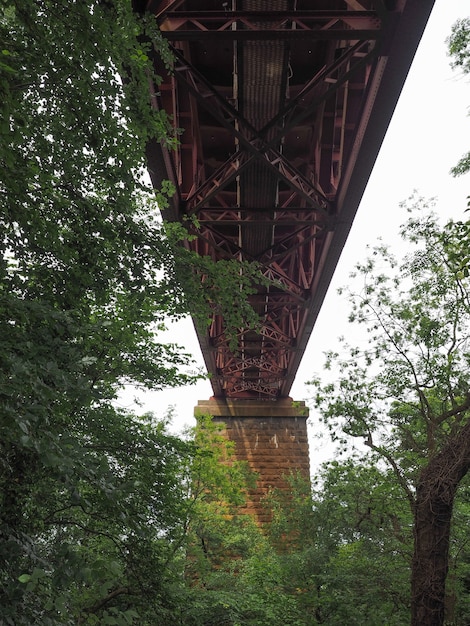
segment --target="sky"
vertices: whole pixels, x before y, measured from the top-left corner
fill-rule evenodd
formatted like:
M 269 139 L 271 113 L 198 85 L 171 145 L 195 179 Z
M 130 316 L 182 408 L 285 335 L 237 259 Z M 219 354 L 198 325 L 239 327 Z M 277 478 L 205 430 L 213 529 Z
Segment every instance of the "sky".
M 449 174 L 450 169 L 470 147 L 470 77 L 451 69 L 445 41 L 457 19 L 470 16 L 470 0 L 437 0 L 415 57 L 360 205 L 353 226 L 305 352 L 290 395 L 295 400 L 308 400 L 310 393 L 306 382 L 322 370 L 325 351 L 335 348 L 337 337 L 351 333 L 351 326 L 347 321 L 349 307 L 344 298 L 337 293 L 338 288 L 347 284 L 349 275 L 356 263 L 367 258 L 366 246 L 375 244 L 380 237 L 395 249 L 401 245 L 398 234 L 399 226 L 407 220 L 406 210 L 399 207 L 414 191 L 426 198 L 436 198 L 436 211 L 444 218 L 463 219 L 470 190 L 470 173 L 456 179 Z M 196 385 L 140 395 L 141 406 L 138 411 L 151 411 L 158 417 L 164 417 L 169 407 L 173 407 L 173 430 L 177 432 L 194 423 L 193 410 L 199 400 L 208 400 L 212 394 L 211 384 L 206 379 Z M 192 354 L 201 368 L 204 364 L 192 323 L 189 318 L 170 328 L 169 340 L 181 344 Z M 322 431 L 318 418 L 311 409 L 309 423 L 310 456 L 312 470 L 334 453 L 334 449 L 316 436 Z M 133 393 L 128 392 L 121 403 L 131 409 Z

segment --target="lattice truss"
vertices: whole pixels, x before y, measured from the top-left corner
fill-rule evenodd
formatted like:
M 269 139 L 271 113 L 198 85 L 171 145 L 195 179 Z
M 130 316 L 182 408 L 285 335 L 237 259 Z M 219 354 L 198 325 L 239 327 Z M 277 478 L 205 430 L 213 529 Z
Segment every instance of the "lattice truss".
M 168 74 L 156 61 L 163 83 L 154 89 L 155 104 L 169 112 L 176 127 L 183 130 L 176 152 L 163 150 L 166 172 L 176 185 L 177 195 L 166 217 L 179 220 L 185 215 L 197 217 L 196 238 L 187 245 L 217 260 L 231 258 L 258 262 L 265 276 L 273 280 L 273 286 L 261 287 L 251 301 L 262 322 L 259 330 L 239 329 L 237 350 L 230 350 L 223 319 L 215 313 L 208 333 L 199 331 L 199 338 L 216 396 L 273 398 L 287 396 L 313 323 L 309 317 L 331 237 L 341 217 L 337 196 L 343 177 L 357 153 L 354 146 L 366 123 L 380 67 L 378 51 L 390 16 L 383 2 L 371 0 L 261 0 L 197 1 L 171 0 L 147 3 L 174 52 L 174 67 Z

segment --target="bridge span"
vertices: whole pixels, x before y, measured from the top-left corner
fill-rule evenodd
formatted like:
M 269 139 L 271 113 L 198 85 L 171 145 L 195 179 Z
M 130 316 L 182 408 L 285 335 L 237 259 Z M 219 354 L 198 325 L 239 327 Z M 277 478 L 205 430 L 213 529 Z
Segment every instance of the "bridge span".
M 155 89 L 156 103 L 170 114 L 176 127 L 183 130 L 178 149 L 173 152 L 159 145 L 148 146 L 150 170 L 155 185 L 168 178 L 178 190 L 164 216 L 179 221 L 184 215 L 197 217 L 196 238 L 189 244 L 195 251 L 214 258 L 258 261 L 264 274 L 275 281 L 276 286 L 262 287 L 251 301 L 262 322 L 258 332 L 240 328 L 237 351 L 229 348 L 222 317 L 215 315 L 209 329 L 197 333 L 216 397 L 277 399 L 287 397 L 361 198 L 433 3 L 425 0 L 208 0 L 148 0 L 139 6 L 155 14 L 162 33 L 174 50 L 174 68 L 170 74 L 157 62 L 157 70 L 164 82 Z
M 197 218 L 196 237 L 188 245 L 201 254 L 217 259 L 255 260 L 274 285 L 260 288 L 251 301 L 262 322 L 259 330 L 240 329 L 237 349 L 231 351 L 222 318 L 215 313 L 208 330 L 196 329 L 215 395 L 212 407 L 219 416 L 269 416 L 274 404 L 285 407 L 291 386 L 366 185 L 433 4 L 431 0 L 134 0 L 136 10 L 152 12 L 175 57 L 171 73 L 156 59 L 156 70 L 164 82 L 154 88 L 155 105 L 167 111 L 177 128 L 183 129 L 176 152 L 155 143 L 148 147 L 149 172 L 156 187 L 166 178 L 172 181 L 177 191 L 163 217 L 178 221 L 189 215 Z M 306 411 L 302 408 L 296 414 L 299 419 Z

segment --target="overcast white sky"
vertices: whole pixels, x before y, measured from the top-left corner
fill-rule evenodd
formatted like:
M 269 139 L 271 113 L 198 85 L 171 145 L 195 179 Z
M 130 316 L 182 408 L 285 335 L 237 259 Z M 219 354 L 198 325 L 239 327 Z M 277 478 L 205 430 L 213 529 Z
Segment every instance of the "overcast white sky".
M 352 330 L 347 322 L 348 305 L 337 293 L 338 287 L 347 284 L 349 274 L 356 261 L 366 258 L 366 244 L 374 244 L 380 236 L 387 243 L 398 245 L 398 228 L 408 217 L 399 207 L 400 202 L 410 196 L 415 189 L 425 198 L 436 197 L 438 211 L 445 217 L 461 218 L 466 207 L 466 198 L 470 193 L 470 174 L 454 179 L 448 171 L 470 147 L 470 119 L 467 114 L 470 103 L 470 77 L 464 77 L 450 69 L 445 42 L 456 19 L 470 15 L 470 0 L 437 0 L 422 39 L 361 203 L 357 215 L 317 322 L 302 360 L 291 394 L 294 400 L 308 400 L 308 390 L 305 385 L 315 372 L 320 372 L 324 361 L 323 353 L 334 346 L 338 335 L 346 335 Z M 204 381 L 195 386 L 149 394 L 143 397 L 143 410 L 163 416 L 170 405 L 175 408 L 174 429 L 180 431 L 184 425 L 193 423 L 193 409 L 198 400 L 207 400 L 212 394 L 211 383 Z M 202 366 L 203 362 L 191 321 L 187 320 L 174 329 L 171 341 L 184 344 Z M 310 440 L 312 470 L 325 456 L 320 452 L 325 446 L 313 437 L 318 428 L 315 416 L 311 411 Z

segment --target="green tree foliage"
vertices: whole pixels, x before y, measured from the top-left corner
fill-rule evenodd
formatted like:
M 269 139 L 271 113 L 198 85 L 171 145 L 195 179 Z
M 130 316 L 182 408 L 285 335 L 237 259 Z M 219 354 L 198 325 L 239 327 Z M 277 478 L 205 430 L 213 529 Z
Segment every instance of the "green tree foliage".
M 465 74 L 470 73 L 470 18 L 464 18 L 459 20 L 453 25 L 451 34 L 447 41 L 449 54 L 452 59 L 451 66 L 455 69 L 461 70 Z M 470 151 L 461 158 L 456 166 L 452 170 L 453 175 L 456 176 L 466 173 L 470 170 Z
M 67 434 L 69 457 L 67 467 L 59 456 L 57 468 L 38 468 L 33 476 L 24 476 L 23 480 L 34 478 L 27 498 L 21 499 L 24 520 L 10 541 L 2 546 L 5 553 L 2 610 L 3 623 L 22 624 L 114 624 L 149 623 L 172 610 L 171 596 L 161 591 L 172 582 L 174 575 L 172 537 L 177 536 L 185 513 L 185 494 L 182 469 L 189 452 L 188 446 L 168 434 L 163 423 L 155 425 L 150 417 L 145 421 L 119 411 L 95 411 L 92 424 L 82 430 L 83 444 L 80 449 L 72 437 L 74 433 Z M 20 573 L 14 579 L 9 578 L 15 571 Z M 16 566 L 12 569 L 12 555 Z
M 174 623 L 183 626 L 310 626 L 317 623 L 306 596 L 303 579 L 304 572 L 293 566 L 294 561 L 286 561 L 285 552 L 294 548 L 292 538 L 286 540 L 286 533 L 291 535 L 295 515 L 288 515 L 283 497 L 276 494 L 265 505 L 276 511 L 277 523 L 259 528 L 251 516 L 242 513 L 247 487 L 252 487 L 253 476 L 248 474 L 245 464 L 233 460 L 233 445 L 220 434 L 219 425 L 211 422 L 209 418 L 201 418 L 197 428 L 195 440 L 198 451 L 191 464 L 190 517 L 187 526 L 185 572 L 186 587 L 181 589 L 178 594 L 181 599 L 180 611 L 174 613 Z M 298 494 L 293 508 L 288 498 L 290 514 L 295 509 L 296 521 L 312 510 L 309 488 L 297 480 L 293 488 Z M 296 540 L 301 529 L 297 527 L 295 532 Z M 307 530 L 308 523 L 303 522 L 303 527 Z M 289 521 L 285 523 L 284 512 Z M 297 481 L 302 488 L 297 490 Z
M 374 249 L 372 257 L 358 268 L 356 277 L 362 285 L 360 292 L 348 291 L 352 306 L 351 321 L 364 327 L 367 332 L 367 341 L 358 348 L 345 345 L 344 356 L 329 353 L 327 365 L 335 374 L 335 382 L 324 384 L 315 379 L 315 404 L 336 439 L 360 438 L 373 454 L 387 463 L 408 502 L 414 518 L 414 550 L 412 574 L 412 624 L 442 624 L 444 619 L 445 595 L 444 585 L 447 573 L 452 512 L 458 485 L 470 468 L 469 420 L 470 392 L 468 381 L 470 327 L 469 278 L 462 268 L 466 251 L 462 249 L 458 228 L 452 223 L 441 229 L 434 215 L 426 213 L 410 219 L 402 229 L 402 237 L 414 247 L 400 265 L 384 246 Z M 414 210 L 424 203 L 418 200 Z
M 188 234 L 181 224 L 162 225 L 157 209 L 173 191 L 168 183 L 155 193 L 145 179 L 145 146 L 151 138 L 172 146 L 178 139 L 169 119 L 151 105 L 149 79 L 159 85 L 148 56 L 155 51 L 168 63 L 172 61 L 153 20 L 135 16 L 127 0 L 89 0 L 64 4 L 53 0 L 1 0 L 0 5 L 0 495 L 0 619 L 4 624 L 155 624 L 170 600 L 160 589 L 175 558 L 172 551 L 184 525 L 186 493 L 182 488 L 189 451 L 186 445 L 170 437 L 164 427 L 116 408 L 114 401 L 121 385 L 129 383 L 153 389 L 190 383 L 199 377 L 187 371 L 192 359 L 176 345 L 158 340 L 166 318 L 178 318 L 190 312 L 201 324 L 207 321 L 213 309 L 230 311 L 230 321 L 237 327 L 254 318 L 245 297 L 257 275 L 253 268 L 196 257 L 181 244 Z M 240 307 L 234 307 L 232 294 L 240 293 Z
M 343 623 L 362 625 L 386 624 L 398 626 L 409 622 L 409 564 L 411 553 L 411 515 L 403 499 L 403 495 L 388 471 L 373 459 L 368 460 L 354 458 L 342 463 L 334 462 L 326 468 L 315 514 L 321 523 L 319 537 L 325 557 L 319 597 L 320 603 L 320 613 L 325 623 L 339 625 Z
M 378 624 L 401 625 L 409 622 L 409 562 L 411 551 L 411 515 L 400 490 L 385 468 L 380 469 L 374 459 L 351 458 L 344 461 L 334 461 L 325 465 L 315 480 L 312 493 L 310 487 L 295 477 L 291 477 L 291 492 L 274 494 L 271 500 L 274 516 L 268 535 L 276 553 L 286 589 L 295 600 L 296 606 L 305 624 L 323 624 L 334 626 L 345 624 L 374 626 Z
M 309 484 L 295 475 L 288 477 L 291 489 L 272 492 L 266 499 L 266 505 L 272 513 L 272 522 L 259 529 L 250 520 L 219 504 L 219 513 L 224 510 L 222 517 L 214 514 L 214 508 L 207 509 L 207 500 L 199 503 L 201 513 L 194 520 L 193 542 L 189 547 L 190 557 L 186 571 L 191 583 L 183 594 L 185 608 L 178 623 L 194 626 L 241 625 L 341 626 L 346 623 L 358 626 L 384 624 L 399 626 L 409 621 L 409 580 L 412 549 L 412 515 L 393 474 L 386 468 L 379 469 L 375 460 L 354 459 L 341 463 L 336 461 L 325 467 L 319 476 L 312 492 Z

